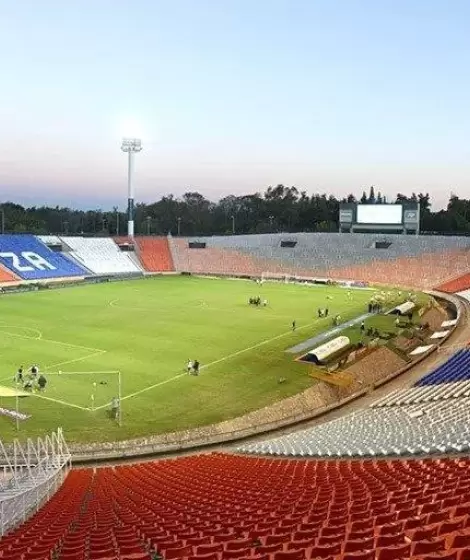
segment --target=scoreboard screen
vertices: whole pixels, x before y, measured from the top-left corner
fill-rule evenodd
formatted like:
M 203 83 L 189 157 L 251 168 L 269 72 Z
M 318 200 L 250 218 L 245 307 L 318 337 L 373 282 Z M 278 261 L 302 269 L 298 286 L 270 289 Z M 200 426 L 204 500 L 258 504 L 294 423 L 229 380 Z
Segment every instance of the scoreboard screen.
M 399 204 L 359 204 L 357 207 L 357 215 L 356 220 L 358 224 L 402 224 L 403 210 L 403 206 Z
M 415 202 L 405 202 L 402 204 L 368 204 L 346 203 L 340 204 L 339 215 L 339 231 L 352 233 L 357 232 L 382 232 L 409 233 L 418 234 L 420 225 L 420 216 L 419 205 Z

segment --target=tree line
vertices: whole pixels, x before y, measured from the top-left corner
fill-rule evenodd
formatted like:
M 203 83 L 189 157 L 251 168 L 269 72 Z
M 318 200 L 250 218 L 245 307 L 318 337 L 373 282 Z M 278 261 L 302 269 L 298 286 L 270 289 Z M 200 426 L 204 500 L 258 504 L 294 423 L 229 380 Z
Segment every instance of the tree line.
M 197 192 L 187 192 L 180 198 L 167 194 L 154 203 L 137 203 L 135 209 L 135 234 L 164 235 L 168 234 L 188 236 L 222 234 L 244 234 L 278 232 L 338 232 L 339 205 L 343 202 L 386 203 L 419 202 L 421 211 L 421 232 L 470 235 L 470 201 L 452 195 L 445 209 L 435 212 L 431 212 L 431 200 L 428 193 L 413 193 L 410 197 L 399 192 L 393 200 L 388 200 L 372 187 L 358 199 L 352 193 L 342 200 L 328 194 L 314 194 L 310 196 L 304 191 L 280 184 L 274 187 L 269 187 L 265 192 L 239 196 L 229 195 L 214 203 Z M 95 210 L 75 210 L 70 208 L 41 206 L 25 207 L 9 201 L 0 205 L 1 232 L 45 234 L 125 235 L 127 228 L 127 214 L 115 208 L 111 211 Z

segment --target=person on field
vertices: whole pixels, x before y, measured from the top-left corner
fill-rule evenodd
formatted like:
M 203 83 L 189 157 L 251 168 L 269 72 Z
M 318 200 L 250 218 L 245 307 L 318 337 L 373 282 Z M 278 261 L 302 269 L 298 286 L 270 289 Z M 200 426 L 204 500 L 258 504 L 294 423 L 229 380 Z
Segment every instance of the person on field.
M 18 383 L 23 383 L 24 380 L 23 375 L 23 366 L 20 366 L 15 377 L 15 382 Z
M 38 377 L 37 383 L 39 391 L 44 391 L 46 387 L 47 381 L 44 375 L 42 374 Z
M 199 361 L 196 358 L 193 363 L 193 367 L 194 375 L 199 375 L 199 371 L 200 365 Z
M 292 331 L 295 331 L 296 329 L 296 323 L 295 319 L 292 323 Z
M 111 414 L 113 419 L 117 420 L 119 416 L 119 409 L 120 405 L 119 398 L 114 396 L 111 402 Z
M 188 359 L 187 366 L 186 365 L 187 373 L 190 374 L 191 374 L 193 370 L 193 365 L 194 365 L 192 360 L 190 359 Z
M 24 382 L 23 389 L 27 391 L 32 391 L 33 389 L 33 380 L 31 377 L 27 377 Z
M 365 328 L 365 323 L 366 322 L 362 321 L 360 327 L 361 333 L 364 334 Z
M 30 369 L 31 374 L 35 379 L 39 372 L 39 369 L 37 365 L 32 365 Z

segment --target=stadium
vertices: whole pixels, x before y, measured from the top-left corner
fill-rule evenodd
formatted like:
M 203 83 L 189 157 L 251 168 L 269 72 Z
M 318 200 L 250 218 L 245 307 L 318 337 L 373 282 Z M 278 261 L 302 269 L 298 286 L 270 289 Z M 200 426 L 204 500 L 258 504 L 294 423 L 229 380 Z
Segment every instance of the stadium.
M 470 560 L 470 73 L 470 2 L 333 0 L 82 0 L 1 2 L 0 175 L 0 560 Z
M 10 234 L 0 235 L 2 377 L 0 384 L 1 477 L 0 482 L 0 559 L 84 559 L 299 560 L 321 558 L 394 560 L 404 558 L 467 558 L 470 550 L 469 406 L 469 237 L 419 235 L 419 208 L 408 205 L 345 204 L 340 208 L 338 233 L 281 233 L 195 237 L 131 235 L 125 237 Z

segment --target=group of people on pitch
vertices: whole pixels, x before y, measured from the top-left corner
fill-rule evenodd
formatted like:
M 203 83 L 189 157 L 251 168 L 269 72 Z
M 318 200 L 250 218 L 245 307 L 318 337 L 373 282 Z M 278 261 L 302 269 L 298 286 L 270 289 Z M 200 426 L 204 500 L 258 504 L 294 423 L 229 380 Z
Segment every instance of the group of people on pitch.
M 39 368 L 37 365 L 33 364 L 25 374 L 24 369 L 24 365 L 19 367 L 15 377 L 15 381 L 16 385 L 21 385 L 24 390 L 32 392 L 35 388 L 39 391 L 44 391 L 47 384 L 47 380 L 44 375 L 39 373 Z

